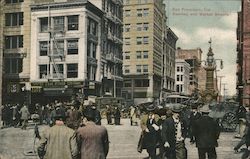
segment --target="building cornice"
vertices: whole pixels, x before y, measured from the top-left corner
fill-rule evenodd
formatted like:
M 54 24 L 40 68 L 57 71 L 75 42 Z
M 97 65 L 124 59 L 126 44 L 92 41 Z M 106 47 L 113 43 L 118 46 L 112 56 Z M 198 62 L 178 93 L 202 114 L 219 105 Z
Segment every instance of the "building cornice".
M 31 12 L 42 11 L 54 10 L 67 9 L 77 8 L 84 7 L 84 6 L 89 10 L 94 11 L 95 14 L 99 15 L 103 15 L 104 13 L 104 12 L 94 5 L 86 0 L 81 0 L 83 1 L 64 2 L 56 3 L 52 3 L 36 4 L 30 5 L 31 9 Z

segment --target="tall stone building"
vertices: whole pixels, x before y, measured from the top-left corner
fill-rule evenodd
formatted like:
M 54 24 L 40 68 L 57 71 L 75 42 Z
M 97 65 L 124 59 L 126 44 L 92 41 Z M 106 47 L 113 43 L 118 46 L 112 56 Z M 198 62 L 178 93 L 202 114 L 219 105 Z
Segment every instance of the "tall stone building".
M 194 49 L 184 49 L 178 48 L 176 54 L 176 58 L 179 59 L 184 59 L 188 64 L 189 62 L 190 68 L 191 66 L 190 73 L 190 92 L 191 94 L 196 92 L 197 90 L 198 92 L 199 84 L 199 73 L 201 65 L 202 50 L 200 48 Z
M 104 13 L 104 15 L 102 29 L 103 36 L 102 37 L 102 78 L 103 76 L 102 83 L 103 85 L 102 90 L 103 94 L 109 93 L 110 95 L 111 93 L 113 97 L 120 97 L 122 96 L 121 91 L 123 86 L 122 67 L 123 62 L 122 59 L 122 51 L 123 41 L 122 37 L 123 37 L 122 31 L 123 23 L 123 4 L 122 0 L 90 0 L 90 2 L 94 4 L 100 8 Z
M 103 12 L 93 4 L 87 1 L 67 1 L 69 2 L 55 3 L 48 3 L 31 5 L 31 44 L 33 47 L 31 48 L 30 79 L 32 87 L 32 98 L 33 102 L 39 102 L 40 97 L 45 97 L 50 101 L 54 99 L 70 100 L 71 96 L 83 93 L 85 97 L 92 96 L 100 96 L 101 94 L 102 81 L 101 74 L 101 38 L 102 32 L 101 28 L 102 24 Z
M 177 38 L 175 34 L 166 25 L 167 16 L 166 18 L 165 4 L 163 4 L 163 0 L 153 1 L 155 0 L 139 1 L 134 0 L 132 1 L 124 1 L 123 16 L 124 30 L 123 37 L 123 63 L 124 85 L 123 91 L 127 98 L 133 100 L 135 104 L 143 102 L 152 101 L 155 99 L 159 99 L 164 96 L 164 92 L 169 92 L 174 91 L 174 79 L 175 57 L 175 46 Z
M 238 14 L 237 38 L 237 74 L 236 72 L 237 78 L 238 102 L 239 101 L 240 103 L 240 105 L 250 105 L 250 33 L 249 35 L 250 29 L 250 4 L 249 0 L 242 0 L 241 10 Z
M 2 91 L 3 95 L 3 103 L 12 102 L 14 103 L 17 102 L 21 103 L 26 102 L 30 103 L 30 90 L 29 75 L 30 71 L 29 67 L 30 59 L 30 9 L 29 5 L 31 4 L 31 0 L 6 0 L 2 2 L 1 7 L 2 12 L 1 14 L 3 17 L 0 22 L 3 35 L 1 32 L 1 43 L 0 45 L 3 50 L 3 87 Z

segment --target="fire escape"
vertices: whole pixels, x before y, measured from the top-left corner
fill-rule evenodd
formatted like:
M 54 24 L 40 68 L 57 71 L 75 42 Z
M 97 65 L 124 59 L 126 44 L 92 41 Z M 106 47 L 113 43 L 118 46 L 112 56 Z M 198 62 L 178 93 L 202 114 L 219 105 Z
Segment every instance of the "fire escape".
M 48 15 L 48 32 L 49 36 L 48 51 L 49 63 L 47 69 L 47 77 L 48 81 L 64 81 L 63 68 L 63 66 L 60 71 L 59 64 L 59 63 L 64 61 L 65 59 L 64 48 L 64 44 L 63 37 L 65 36 L 64 23 L 64 17 L 51 17 L 50 12 L 50 5 L 48 8 L 49 17 Z

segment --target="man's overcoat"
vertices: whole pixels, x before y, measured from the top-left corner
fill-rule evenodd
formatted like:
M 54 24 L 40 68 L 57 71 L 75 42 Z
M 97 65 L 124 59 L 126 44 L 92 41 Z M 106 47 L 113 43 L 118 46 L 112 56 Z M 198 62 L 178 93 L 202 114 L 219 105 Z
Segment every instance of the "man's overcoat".
M 86 123 L 84 127 L 80 127 L 77 131 L 77 141 L 80 148 L 81 158 L 82 159 L 106 159 L 109 149 L 109 145 L 108 134 L 106 128 L 100 125 L 96 125 L 94 122 L 90 121 Z

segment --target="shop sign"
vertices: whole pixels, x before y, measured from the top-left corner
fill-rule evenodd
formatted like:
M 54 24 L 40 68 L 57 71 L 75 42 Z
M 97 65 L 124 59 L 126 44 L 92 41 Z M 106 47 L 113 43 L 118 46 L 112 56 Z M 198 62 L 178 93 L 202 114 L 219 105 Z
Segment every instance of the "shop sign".
M 7 87 L 7 92 L 10 93 L 19 93 L 20 89 L 20 85 L 17 83 L 9 83 Z

